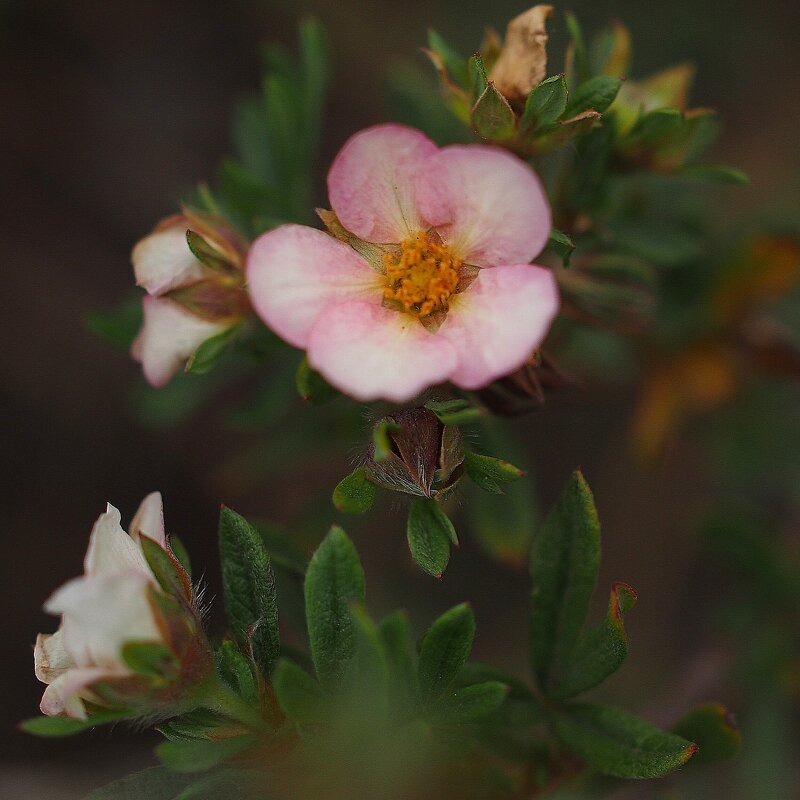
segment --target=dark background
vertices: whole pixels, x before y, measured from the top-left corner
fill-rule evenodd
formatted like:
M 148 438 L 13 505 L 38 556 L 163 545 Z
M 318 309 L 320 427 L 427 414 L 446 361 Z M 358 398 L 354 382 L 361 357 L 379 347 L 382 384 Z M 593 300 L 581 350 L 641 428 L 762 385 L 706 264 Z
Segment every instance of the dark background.
M 259 84 L 258 45 L 269 38 L 293 44 L 296 19 L 309 10 L 321 17 L 332 37 L 336 75 L 328 109 L 322 164 L 326 164 L 350 132 L 388 117 L 381 90 L 388 68 L 403 59 L 419 63 L 427 26 L 434 26 L 467 53 L 477 48 L 485 23 L 501 29 L 525 4 L 506 2 L 225 2 L 40 2 L 0 3 L 0 171 L 3 193 L 0 238 L 2 297 L 0 364 L 0 425 L 4 470 L 2 512 L 2 696 L 0 700 L 0 795 L 11 797 L 69 798 L 149 760 L 149 740 L 103 731 L 73 740 L 41 742 L 16 732 L 15 722 L 36 712 L 41 689 L 33 675 L 31 646 L 37 630 L 52 630 L 56 621 L 40 612 L 41 603 L 58 584 L 78 573 L 91 524 L 110 499 L 128 520 L 144 493 L 158 487 L 165 495 L 168 528 L 182 535 L 216 595 L 219 586 L 214 534 L 218 503 L 288 522 L 308 490 L 294 483 L 255 486 L 216 465 L 231 448 L 213 410 L 199 412 L 177 430 L 165 431 L 143 424 L 130 398 L 141 379 L 136 365 L 87 333 L 83 320 L 87 311 L 116 304 L 131 291 L 130 248 L 162 217 L 173 212 L 180 192 L 212 172 L 229 147 L 228 113 L 237 95 Z M 633 582 L 643 598 L 629 625 L 634 646 L 623 676 L 627 704 L 666 724 L 695 699 L 720 696 L 714 679 L 726 657 L 697 611 L 714 591 L 693 581 L 693 526 L 709 488 L 692 440 L 679 441 L 658 471 L 642 473 L 627 454 L 627 421 L 633 394 L 609 388 L 553 406 L 519 424 L 533 446 L 530 462 L 546 507 L 576 464 L 581 463 L 597 495 L 605 540 L 601 587 L 614 578 Z M 651 3 L 576 0 L 570 4 L 589 30 L 616 15 L 633 29 L 635 77 L 687 58 L 699 68 L 692 102 L 719 108 L 726 127 L 714 159 L 739 165 L 753 176 L 753 188 L 726 197 L 720 217 L 791 203 L 800 188 L 797 126 L 800 121 L 800 6 L 791 0 L 758 4 L 703 0 Z M 417 628 L 453 602 L 472 597 L 478 620 L 477 654 L 516 665 L 525 650 L 520 636 L 527 586 L 526 577 L 487 563 L 467 540 L 440 584 L 408 569 L 400 513 L 357 536 L 377 609 L 416 597 L 412 617 Z M 313 486 L 324 494 L 346 467 L 345 453 L 340 462 L 316 465 Z M 554 54 L 565 37 L 559 8 L 551 26 Z M 386 568 L 401 569 L 404 580 L 379 585 Z M 603 692 L 612 699 L 622 685 L 616 680 Z

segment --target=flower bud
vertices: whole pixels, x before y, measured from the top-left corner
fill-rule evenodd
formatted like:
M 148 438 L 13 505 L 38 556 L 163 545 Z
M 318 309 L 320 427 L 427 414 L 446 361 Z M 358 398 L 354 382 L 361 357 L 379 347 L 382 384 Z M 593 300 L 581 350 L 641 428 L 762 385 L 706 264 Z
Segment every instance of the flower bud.
M 384 458 L 377 457 L 374 441 L 369 448 L 366 468 L 369 479 L 383 488 L 423 497 L 437 497 L 450 492 L 462 477 L 464 454 L 462 433 L 457 427 L 443 425 L 433 412 L 423 407 L 400 410 L 376 423 L 384 430 L 389 443 L 389 451 Z
M 250 305 L 244 286 L 243 262 L 247 244 L 223 219 L 186 208 L 183 213 L 163 220 L 152 233 L 134 247 L 132 258 L 137 284 L 148 292 L 143 301 L 144 324 L 130 351 L 134 359 L 141 362 L 146 379 L 156 388 L 165 385 L 203 343 L 230 330 L 249 315 Z
M 131 711 L 131 717 L 164 718 L 186 709 L 193 694 L 213 673 L 213 656 L 203 631 L 188 575 L 173 554 L 165 536 L 160 494 L 154 493 L 145 498 L 131 526 L 130 535 L 121 528 L 119 511 L 110 504 L 94 525 L 84 563 L 84 575 L 68 582 L 54 593 L 44 606 L 48 612 L 61 615 L 61 625 L 55 633 L 38 635 L 35 650 L 35 673 L 46 686 L 40 708 L 45 715 L 86 719 L 96 708 Z

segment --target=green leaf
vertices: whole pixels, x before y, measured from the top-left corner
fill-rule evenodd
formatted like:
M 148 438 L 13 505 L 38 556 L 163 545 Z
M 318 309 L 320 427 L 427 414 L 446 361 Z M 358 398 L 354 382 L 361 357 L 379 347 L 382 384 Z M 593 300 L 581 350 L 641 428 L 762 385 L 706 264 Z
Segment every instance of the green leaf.
M 495 88 L 494 84 L 490 81 L 472 109 L 471 116 L 471 122 L 477 134 L 483 138 L 493 141 L 504 141 L 513 137 L 515 131 L 516 119 L 514 112 L 505 97 Z
M 622 82 L 616 77 L 601 75 L 592 78 L 580 85 L 572 94 L 565 113 L 566 117 L 572 117 L 589 110 L 595 111 L 602 114 L 610 107 L 616 97 Z
M 568 655 L 561 675 L 550 694 L 560 698 L 569 698 L 598 685 L 619 668 L 627 656 L 628 650 L 628 640 L 622 619 L 623 615 L 635 605 L 637 598 L 636 592 L 625 583 L 615 583 L 612 588 L 607 616 L 603 621 L 580 636 L 573 651 Z
M 177 794 L 183 790 L 192 779 L 185 775 L 172 772 L 162 767 L 153 767 L 132 774 L 93 791 L 84 798 L 84 800 L 174 800 Z
M 305 356 L 298 366 L 295 378 L 298 393 L 302 399 L 314 405 L 320 405 L 340 396 L 340 392 L 328 384 L 319 373 L 311 368 Z
M 540 688 L 544 691 L 548 688 L 555 672 L 574 646 L 584 621 L 597 577 L 600 553 L 600 528 L 591 492 L 580 471 L 576 471 L 544 523 L 533 545 L 531 568 L 533 587 L 530 632 L 531 663 Z
M 428 44 L 429 48 L 439 55 L 443 62 L 449 74 L 455 81 L 463 86 L 467 84 L 467 61 L 433 29 L 428 29 Z
M 113 309 L 92 311 L 85 316 L 85 324 L 87 329 L 100 339 L 113 346 L 125 351 L 129 350 L 143 323 L 142 301 L 138 296 Z
M 39 737 L 60 737 L 73 735 L 106 723 L 133 718 L 137 715 L 132 710 L 114 710 L 112 711 L 100 711 L 92 713 L 85 720 L 56 716 L 41 716 L 28 719 L 20 723 L 19 727 L 25 732 Z
M 469 80 L 472 102 L 475 103 L 479 97 L 483 94 L 486 89 L 488 82 L 487 75 L 483 60 L 480 53 L 475 53 L 468 59 L 468 66 Z
M 553 125 L 565 112 L 568 100 L 568 90 L 566 80 L 563 74 L 551 77 L 543 81 L 531 90 L 528 96 L 520 123 L 520 127 L 524 134 L 535 134 L 543 131 Z
M 486 412 L 484 408 L 472 405 L 469 401 L 461 399 L 453 399 L 444 401 L 431 401 L 425 404 L 425 408 L 433 412 L 444 426 L 459 426 L 471 423 L 484 416 Z
M 547 246 L 561 258 L 564 267 L 568 267 L 573 253 L 576 246 L 573 240 L 567 235 L 557 229 L 553 229 L 550 234 Z
M 198 375 L 206 374 L 214 368 L 224 353 L 241 332 L 243 327 L 243 322 L 230 327 L 218 334 L 205 340 L 194 352 L 186 363 L 185 372 Z
M 423 639 L 418 664 L 418 675 L 421 699 L 427 703 L 439 697 L 457 677 L 466 663 L 471 650 L 475 631 L 474 613 L 468 604 L 461 604 L 449 610 L 436 620 Z
M 453 525 L 435 500 L 426 498 L 417 498 L 412 501 L 407 524 L 407 538 L 413 559 L 427 573 L 435 577 L 441 577 L 449 560 L 451 541 L 457 545 L 456 534 Z
M 204 265 L 215 271 L 226 273 L 231 272 L 231 266 L 224 255 L 195 231 L 190 229 L 186 231 L 186 237 L 189 249 L 196 258 Z
M 282 658 L 277 663 L 272 680 L 273 685 L 279 705 L 290 720 L 299 724 L 311 724 L 321 722 L 326 716 L 328 703 L 327 698 L 318 682 L 304 670 L 291 661 Z
M 222 643 L 217 652 L 218 662 L 218 669 L 222 677 L 229 686 L 251 705 L 256 706 L 259 702 L 259 688 L 256 678 L 253 673 L 252 662 L 243 654 L 239 650 L 234 642 L 227 640 Z
M 468 722 L 477 720 L 487 716 L 499 708 L 507 696 L 509 687 L 505 684 L 497 681 L 488 681 L 461 688 L 445 694 L 436 705 L 435 710 L 437 716 L 443 717 L 449 721 L 460 722 Z
M 169 547 L 172 552 L 189 579 L 191 580 L 191 560 L 188 551 L 180 538 L 174 534 L 169 537 Z
M 572 12 L 566 12 L 565 19 L 571 42 L 571 46 L 574 56 L 574 60 L 577 77 L 577 83 L 584 83 L 587 79 L 589 74 L 587 52 L 584 38 L 581 26 L 576 17 Z
M 319 679 L 324 688 L 333 688 L 340 682 L 354 653 L 355 641 L 350 608 L 354 604 L 363 604 L 365 593 L 364 573 L 354 546 L 343 530 L 334 525 L 313 556 L 308 568 L 305 581 L 305 596 L 307 623 L 313 662 Z
M 163 643 L 148 641 L 128 641 L 122 646 L 121 653 L 122 660 L 133 672 L 153 678 L 167 678 L 177 676 L 179 665 L 175 654 Z
M 673 734 L 665 732 L 640 719 L 628 715 L 616 709 L 587 704 L 576 704 L 560 708 L 554 716 L 555 729 L 564 744 L 594 769 L 604 774 L 622 778 L 655 778 L 666 774 L 684 765 L 697 750 L 697 745 Z
M 221 557 L 225 606 L 234 637 L 244 651 L 251 650 L 255 661 L 268 677 L 280 652 L 280 643 L 275 582 L 269 558 L 259 532 L 242 517 L 227 507 L 223 507 L 220 513 L 219 528 L 219 542 Z
M 509 483 L 519 480 L 525 475 L 524 471 L 504 460 L 471 452 L 465 450 L 464 466 L 466 473 L 475 484 L 485 491 L 494 494 L 503 494 L 500 483 Z
M 374 426 L 372 436 L 374 445 L 373 460 L 379 462 L 387 460 L 392 452 L 392 443 L 389 434 L 393 432 L 397 432 L 401 431 L 401 426 L 389 419 L 385 419 L 380 421 Z
M 359 514 L 368 511 L 371 507 L 375 499 L 377 488 L 368 478 L 364 467 L 358 467 L 341 481 L 334 490 L 332 497 L 333 504 L 338 510 L 346 513 Z
M 679 174 L 683 176 L 703 180 L 735 185 L 749 185 L 751 181 L 748 175 L 744 172 L 736 168 L 724 165 L 706 164 L 697 164 L 684 167 L 680 170 Z
M 181 597 L 190 602 L 193 594 L 190 578 L 176 558 L 159 544 L 145 535 L 140 535 L 139 540 L 145 558 L 161 588 L 168 594 Z
M 203 771 L 211 768 L 222 762 L 251 748 L 257 743 L 257 738 L 252 733 L 220 740 L 166 741 L 157 746 L 156 753 L 164 766 L 176 772 L 187 773 Z
M 697 743 L 699 750 L 692 763 L 697 765 L 710 763 L 731 758 L 737 754 L 741 745 L 741 732 L 729 711 L 720 703 L 711 703 L 697 706 L 689 712 L 673 727 L 672 732 L 685 739 Z
M 386 617 L 379 623 L 378 630 L 387 658 L 390 675 L 390 679 L 394 682 L 395 694 L 403 698 L 406 702 L 411 703 L 416 695 L 417 683 L 416 663 L 412 651 L 412 633 L 408 615 L 402 611 L 396 611 Z

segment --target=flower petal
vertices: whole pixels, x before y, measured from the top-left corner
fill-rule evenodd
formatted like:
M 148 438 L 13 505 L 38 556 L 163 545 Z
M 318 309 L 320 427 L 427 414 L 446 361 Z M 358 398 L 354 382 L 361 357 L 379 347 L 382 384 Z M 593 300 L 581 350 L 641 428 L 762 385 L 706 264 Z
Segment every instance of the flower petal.
M 132 252 L 132 259 L 137 285 L 142 287 L 151 295 L 158 295 L 189 282 L 193 282 L 207 276 L 209 271 L 193 254 L 189 248 L 186 237 L 187 224 L 181 224 L 156 231 L 137 243 Z
M 86 576 L 115 574 L 125 570 L 135 570 L 152 579 L 153 575 L 138 544 L 122 529 L 120 512 L 112 504 L 107 504 L 107 511 L 98 518 L 93 527 L 84 561 L 84 569 Z
M 479 145 L 453 145 L 442 149 L 429 158 L 416 180 L 415 195 L 420 214 L 429 225 L 436 227 L 442 237 L 453 249 L 454 253 L 468 263 L 483 267 L 529 262 L 542 250 L 551 232 L 551 214 L 546 194 L 535 172 L 518 158 L 498 148 Z
M 319 315 L 332 303 L 352 298 L 381 303 L 384 279 L 346 244 L 321 231 L 303 225 L 284 225 L 262 235 L 254 242 L 247 259 L 247 279 L 252 303 L 259 316 L 280 336 L 294 346 L 305 347 L 312 327 Z
M 45 604 L 47 612 L 63 614 L 63 645 L 79 667 L 98 666 L 113 669 L 122 669 L 121 649 L 125 642 L 133 640 L 162 641 L 163 637 L 157 625 L 148 596 L 152 581 L 139 571 L 127 571 L 114 574 L 94 575 L 73 579 L 56 591 Z
M 519 368 L 543 341 L 559 308 L 559 297 L 555 279 L 550 270 L 525 264 L 499 267 L 482 271 L 465 292 L 457 296 L 438 334 L 451 342 L 458 352 L 458 364 L 449 379 L 463 389 L 477 389 Z
M 52 634 L 38 634 L 34 652 L 34 659 L 35 675 L 41 682 L 50 684 L 70 668 L 75 666 L 75 662 L 63 646 L 63 631 L 60 629 Z
M 328 189 L 330 202 L 339 219 L 346 229 L 367 241 L 377 243 L 396 243 L 408 238 L 423 228 L 414 202 L 414 178 L 428 157 L 437 151 L 436 145 L 421 132 L 405 126 L 394 124 L 382 124 L 365 129 L 352 136 L 340 150 L 332 165 L 328 175 Z
M 145 378 L 153 387 L 165 386 L 203 342 L 229 328 L 230 322 L 212 322 L 196 316 L 171 299 L 145 296 L 143 300 L 144 324 L 131 348 L 131 357 L 142 363 Z
M 121 676 L 119 671 L 96 667 L 72 668 L 54 680 L 45 690 L 40 705 L 42 713 L 49 716 L 59 716 L 64 715 L 77 719 L 86 719 L 87 715 L 85 707 L 80 695 L 88 686 L 102 680 Z
M 140 533 L 157 542 L 162 548 L 166 548 L 166 540 L 162 497 L 160 492 L 152 492 L 146 496 L 140 505 L 130 525 L 130 537 L 134 542 L 138 542 Z
M 430 333 L 413 317 L 377 305 L 351 301 L 330 308 L 320 316 L 309 335 L 308 352 L 309 363 L 333 385 L 357 400 L 365 402 L 380 398 L 395 402 L 406 402 L 428 387 L 447 380 L 457 361 L 455 348 L 446 339 Z

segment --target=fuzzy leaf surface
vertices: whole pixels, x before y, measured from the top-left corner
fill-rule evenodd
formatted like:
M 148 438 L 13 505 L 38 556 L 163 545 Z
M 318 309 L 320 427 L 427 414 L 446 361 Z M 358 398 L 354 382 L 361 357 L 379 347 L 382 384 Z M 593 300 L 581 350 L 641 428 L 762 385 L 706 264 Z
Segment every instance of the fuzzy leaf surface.
M 446 612 L 435 621 L 423 640 L 419 656 L 418 671 L 420 694 L 423 702 L 428 702 L 439 697 L 456 678 L 466 663 L 471 650 L 475 631 L 474 611 L 466 604 L 460 604 Z

